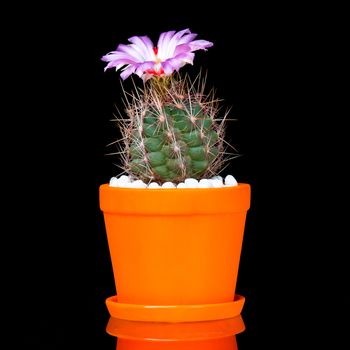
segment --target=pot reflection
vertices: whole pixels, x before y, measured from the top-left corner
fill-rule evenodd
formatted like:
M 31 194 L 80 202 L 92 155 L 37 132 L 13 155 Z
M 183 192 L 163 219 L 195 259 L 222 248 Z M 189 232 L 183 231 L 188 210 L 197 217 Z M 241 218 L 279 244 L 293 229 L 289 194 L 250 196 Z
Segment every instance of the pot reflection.
M 147 322 L 131 321 L 113 318 L 109 319 L 106 330 L 107 333 L 118 338 L 117 345 L 117 350 L 193 350 L 197 349 L 206 350 L 237 350 L 236 334 L 243 332 L 245 327 L 241 314 L 234 318 L 212 321 L 177 323 L 165 323 Z

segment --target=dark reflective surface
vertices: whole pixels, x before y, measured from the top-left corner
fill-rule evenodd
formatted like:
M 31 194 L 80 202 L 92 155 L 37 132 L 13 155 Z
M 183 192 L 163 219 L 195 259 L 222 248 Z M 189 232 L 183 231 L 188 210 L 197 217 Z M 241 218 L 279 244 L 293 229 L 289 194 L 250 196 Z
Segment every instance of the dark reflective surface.
M 242 333 L 245 329 L 245 325 L 241 316 L 229 319 L 212 321 L 177 323 L 136 322 L 112 318 L 109 319 L 106 329 L 107 334 L 116 337 L 116 350 L 131 350 L 135 349 L 140 350 L 161 350 L 191 349 L 212 350 L 237 350 L 239 343 L 236 338 L 237 334 Z

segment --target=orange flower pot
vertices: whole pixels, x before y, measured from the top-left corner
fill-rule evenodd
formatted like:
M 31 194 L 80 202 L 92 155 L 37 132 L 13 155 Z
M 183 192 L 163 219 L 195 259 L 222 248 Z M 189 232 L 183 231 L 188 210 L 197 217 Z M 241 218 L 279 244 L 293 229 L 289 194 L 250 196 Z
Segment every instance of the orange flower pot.
M 227 318 L 239 314 L 243 306 L 244 298 L 240 296 L 235 296 L 236 285 L 247 210 L 250 205 L 250 185 L 243 184 L 233 187 L 198 189 L 148 189 L 118 188 L 103 184 L 100 188 L 100 207 L 103 211 L 117 295 L 107 299 L 107 306 L 111 316 L 133 320 L 177 322 Z

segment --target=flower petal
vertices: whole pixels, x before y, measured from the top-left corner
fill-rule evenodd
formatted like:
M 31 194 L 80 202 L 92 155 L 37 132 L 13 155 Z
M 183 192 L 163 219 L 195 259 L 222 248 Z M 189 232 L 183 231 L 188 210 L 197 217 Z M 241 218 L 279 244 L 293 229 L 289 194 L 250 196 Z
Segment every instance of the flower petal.
M 188 53 L 182 53 L 173 58 L 173 60 L 179 60 L 179 61 L 191 64 L 193 64 L 193 59 L 194 61 L 195 54 L 191 52 L 186 52 Z
M 173 54 L 175 56 L 181 53 L 187 52 L 191 52 L 192 51 L 190 46 L 187 44 L 179 44 L 181 45 L 177 45 Z
M 191 34 L 191 33 L 188 28 L 184 30 L 180 31 L 173 36 L 170 41 L 168 45 L 167 56 L 167 58 L 173 57 L 175 54 L 176 47 L 179 45 L 181 45 L 180 43 L 182 40 L 184 36 L 186 37 L 190 36 L 194 38 L 195 36 L 196 38 L 197 34 Z M 187 34 L 189 35 L 185 35 L 186 34 Z
M 175 70 L 177 71 L 182 67 L 187 64 L 193 64 L 193 60 L 195 55 L 196 54 L 189 52 L 185 53 L 181 53 L 175 57 L 169 59 L 164 62 L 162 62 L 162 66 L 164 70 L 165 75 L 171 75 Z
M 137 67 L 136 65 L 130 65 L 126 67 L 125 67 L 121 74 L 120 73 L 120 77 L 124 80 L 130 76 L 130 75 L 134 73 Z
M 157 44 L 158 50 L 158 57 L 164 60 L 168 58 L 169 58 L 168 52 L 169 50 L 169 45 L 171 41 L 172 38 L 176 32 L 177 31 L 169 31 L 167 32 L 161 33 Z
M 104 61 L 108 62 L 119 59 L 130 59 L 134 61 L 136 61 L 131 56 L 125 53 L 116 51 L 113 51 L 109 53 L 101 58 Z
M 125 59 L 114 59 L 116 60 L 111 60 L 104 69 L 105 71 L 110 68 L 115 67 L 116 67 L 116 71 L 118 70 L 125 65 L 131 65 L 135 64 L 135 62 L 131 60 Z
M 179 40 L 178 44 L 185 44 L 189 43 L 189 42 L 194 40 L 197 36 L 198 35 L 194 33 L 190 33 L 190 34 L 184 36 Z
M 127 40 L 135 45 L 135 47 L 134 48 L 143 54 L 144 60 L 151 61 L 155 59 L 155 55 L 153 50 L 154 46 L 152 42 L 149 37 L 145 36 L 137 37 L 139 36 L 135 36 L 130 38 Z
M 172 63 L 172 61 L 175 59 L 169 59 L 163 62 L 162 63 L 162 67 L 166 76 L 167 76 L 171 75 L 174 71 L 179 69 L 181 67 L 177 67 L 177 62 L 173 62 L 175 63 L 175 67 Z
M 175 48 L 178 44 L 179 46 L 180 40 L 181 42 L 183 38 L 188 36 L 190 35 L 194 35 L 195 38 L 198 35 L 196 34 L 191 34 L 190 30 L 188 29 L 184 29 L 175 34 L 171 39 L 169 44 Z
M 135 45 L 128 45 L 120 44 L 117 49 L 117 51 L 126 53 L 127 54 L 135 59 L 136 61 L 141 62 L 143 61 L 145 57 L 140 51 L 136 49 L 138 47 Z
M 205 40 L 196 40 L 189 43 L 187 44 L 190 46 L 192 51 L 200 50 L 201 49 L 205 50 L 209 47 L 212 47 L 213 45 L 213 43 Z

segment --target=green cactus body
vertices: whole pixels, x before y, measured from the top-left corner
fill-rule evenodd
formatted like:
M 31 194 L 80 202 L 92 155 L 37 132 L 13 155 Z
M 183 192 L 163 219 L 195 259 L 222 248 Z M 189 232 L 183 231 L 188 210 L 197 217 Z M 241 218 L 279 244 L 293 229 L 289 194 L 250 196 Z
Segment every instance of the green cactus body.
M 122 129 L 124 133 L 123 137 L 126 148 L 126 154 L 124 168 L 131 175 L 148 183 L 152 181 L 163 183 L 167 181 L 178 183 L 187 178 L 199 178 L 209 177 L 217 174 L 217 169 L 222 165 L 223 143 L 223 126 L 216 121 L 218 110 L 216 106 L 216 100 L 185 89 L 184 85 L 179 86 L 174 83 L 164 91 L 160 91 L 151 86 L 146 90 L 142 96 L 138 95 L 129 103 L 128 114 L 128 122 Z

